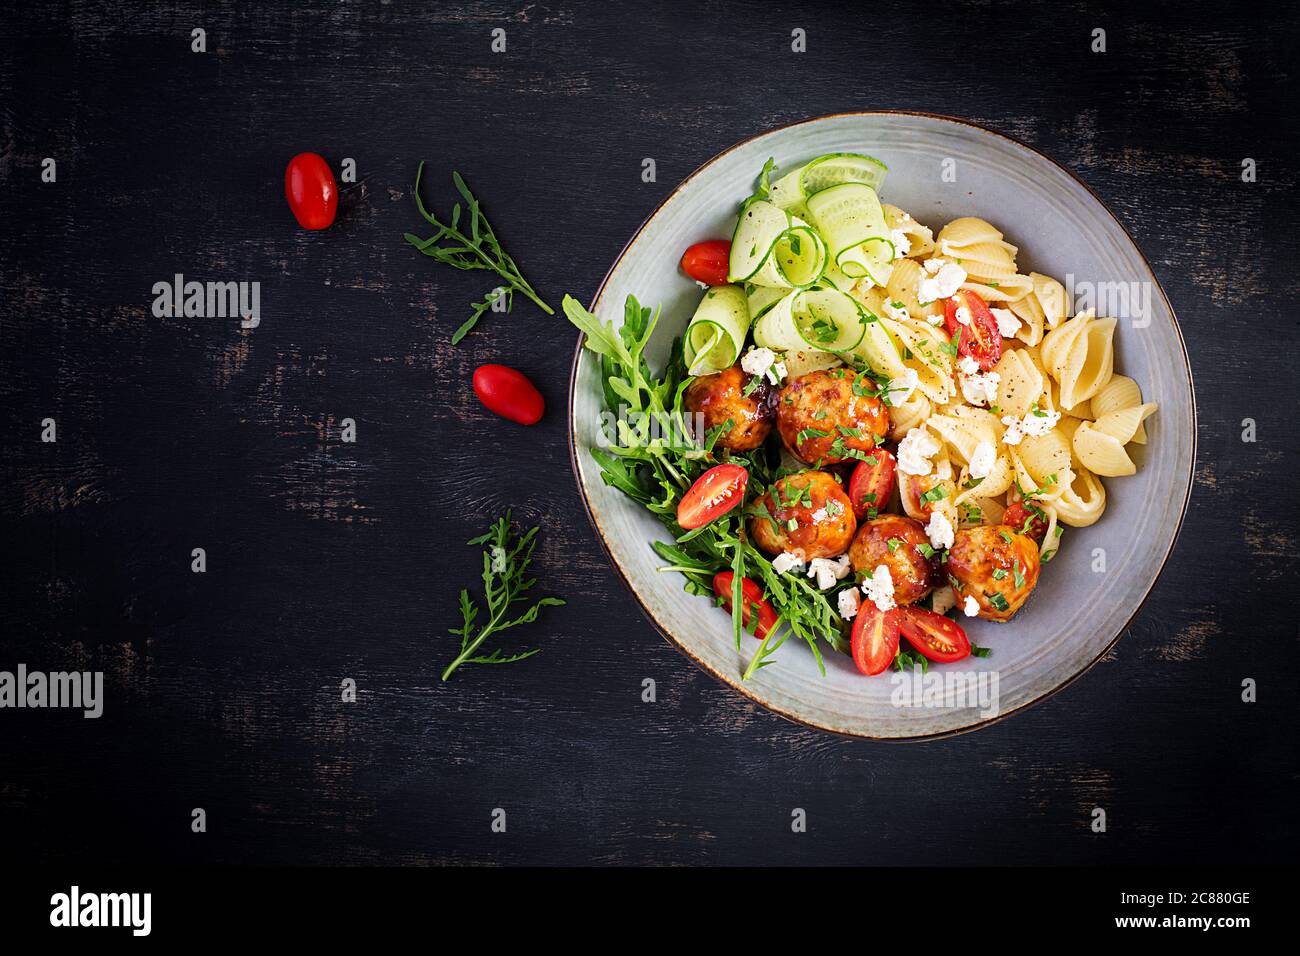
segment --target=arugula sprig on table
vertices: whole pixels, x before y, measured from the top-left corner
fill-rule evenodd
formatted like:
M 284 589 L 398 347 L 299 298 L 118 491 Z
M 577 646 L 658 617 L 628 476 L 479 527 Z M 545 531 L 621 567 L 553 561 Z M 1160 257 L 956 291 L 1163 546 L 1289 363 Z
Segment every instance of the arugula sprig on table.
M 663 374 L 656 376 L 643 353 L 657 322 L 658 312 L 642 307 L 633 295 L 626 299 L 623 324 L 615 330 L 612 322 L 601 322 L 570 295 L 563 299 L 563 312 L 584 335 L 584 346 L 599 356 L 606 412 L 612 413 L 613 423 L 590 453 L 602 469 L 602 481 L 632 498 L 658 517 L 674 538 L 673 542 L 654 541 L 651 546 L 667 564 L 659 570 L 683 574 L 687 593 L 713 596 L 712 580 L 720 570 L 734 571 L 732 601 L 733 637 L 740 649 L 744 632 L 741 581 L 745 574 L 760 584 L 779 616 L 777 625 L 762 643 L 744 674 L 745 680 L 772 662 L 770 656 L 790 634 L 808 643 L 822 672 L 826 672 L 818 641 L 824 640 L 837 650 L 847 652 L 833 591 L 823 592 L 804 576 L 776 574 L 769 559 L 750 542 L 745 527 L 746 510 L 744 503 L 709 524 L 687 532 L 676 523 L 677 502 L 696 479 L 720 459 L 744 465 L 750 473 L 747 501 L 758 496 L 783 474 L 779 454 L 768 444 L 748 454 L 714 453 L 714 444 L 725 428 L 714 429 L 701 443 L 687 437 L 683 393 L 691 380 L 686 371 L 680 339 L 674 342 Z M 658 429 L 647 427 L 651 418 L 658 422 Z
M 514 626 L 535 621 L 542 607 L 565 605 L 565 600 L 545 596 L 511 618 L 517 605 L 527 601 L 526 594 L 537 581 L 526 576 L 536 544 L 537 526 L 517 537 L 512 534 L 511 512 L 507 511 L 505 515 L 497 519 L 486 533 L 467 542 L 471 545 L 485 545 L 482 574 L 488 617 L 482 625 L 478 624 L 479 608 L 466 588 L 460 592 L 460 605 L 464 623 L 461 628 L 449 631 L 461 637 L 461 651 L 441 675 L 444 682 L 463 664 L 502 664 L 522 660 L 538 652 L 537 648 L 514 654 L 505 654 L 499 648 L 486 655 L 479 655 L 478 651 L 488 637 Z
M 459 202 L 454 205 L 449 223 L 443 223 L 424 206 L 420 193 L 420 183 L 424 165 L 422 161 L 417 171 L 414 192 L 419 213 L 438 230 L 431 237 L 421 238 L 411 233 L 404 233 L 405 239 L 424 255 L 463 271 L 488 270 L 496 273 L 506 284 L 490 290 L 483 299 L 471 305 L 471 317 L 453 333 L 452 343 L 456 344 L 469 332 L 501 296 L 505 296 L 505 311 L 510 312 L 513 305 L 513 295 L 517 291 L 529 298 L 548 315 L 554 315 L 553 309 L 542 300 L 523 276 L 518 266 L 500 244 L 478 201 L 457 172 L 453 172 L 453 181 L 468 210 L 468 235 L 460 227 L 463 209 Z

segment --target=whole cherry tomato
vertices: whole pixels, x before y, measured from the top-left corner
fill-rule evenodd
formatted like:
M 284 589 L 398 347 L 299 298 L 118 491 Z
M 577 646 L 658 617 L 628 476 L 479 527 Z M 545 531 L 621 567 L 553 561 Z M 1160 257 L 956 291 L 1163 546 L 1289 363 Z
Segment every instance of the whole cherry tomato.
M 327 228 L 335 219 L 338 201 L 337 188 L 334 176 L 327 162 L 317 153 L 305 152 L 297 155 L 290 160 L 285 172 L 285 194 L 290 208 L 299 224 L 306 229 L 319 230 Z
M 725 463 L 710 469 L 700 476 L 679 502 L 677 513 L 678 524 L 686 531 L 701 527 L 729 511 L 742 501 L 748 480 L 748 471 L 740 465 Z
M 681 268 L 691 278 L 709 285 L 719 285 L 728 284 L 729 260 L 731 244 L 729 240 L 709 240 L 694 244 L 687 249 L 681 260 Z
M 765 638 L 778 619 L 773 607 L 764 597 L 760 586 L 748 577 L 741 577 L 742 611 L 742 623 L 746 630 L 750 629 L 751 612 L 756 608 L 758 616 L 753 631 L 754 635 L 760 639 Z M 729 614 L 732 607 L 734 572 L 726 571 L 717 573 L 713 580 L 713 590 L 722 601 L 722 606 Z
M 473 374 L 473 386 L 475 393 L 483 405 L 496 414 L 523 425 L 531 425 L 540 420 L 544 411 L 544 398 L 529 379 L 517 370 L 499 364 L 486 364 L 478 368 Z
M 1024 505 L 1023 501 L 1015 501 L 1005 511 L 1001 522 L 1011 527 L 1021 534 L 1025 534 L 1040 544 L 1046 535 L 1048 527 L 1044 512 L 1035 506 L 1032 511 Z

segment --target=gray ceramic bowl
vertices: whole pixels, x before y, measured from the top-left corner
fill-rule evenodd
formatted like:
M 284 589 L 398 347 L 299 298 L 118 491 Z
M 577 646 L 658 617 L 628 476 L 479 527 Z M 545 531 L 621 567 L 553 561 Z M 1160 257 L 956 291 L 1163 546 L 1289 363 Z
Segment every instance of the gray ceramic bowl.
M 662 563 L 648 543 L 668 534 L 646 511 L 604 483 L 590 454 L 601 404 L 598 364 L 581 348 L 575 356 L 570 392 L 570 440 L 575 474 L 594 527 L 614 566 L 656 627 L 702 667 L 759 703 L 795 721 L 840 733 L 882 739 L 928 738 L 977 727 L 1042 699 L 1080 675 L 1107 651 L 1140 608 L 1173 546 L 1188 499 L 1195 454 L 1195 409 L 1189 364 L 1175 317 L 1146 260 L 1118 221 L 1086 186 L 1052 160 L 1005 136 L 956 119 L 907 113 L 860 113 L 812 119 L 751 138 L 718 155 L 687 178 L 652 214 L 618 258 L 597 293 L 592 310 L 603 320 L 620 321 L 625 295 L 634 293 L 644 305 L 663 304 L 653 358 L 662 362 L 671 339 L 682 332 L 699 299 L 699 288 L 676 268 L 683 249 L 698 240 L 730 236 L 739 202 L 747 196 L 764 161 L 773 156 L 782 171 L 828 151 L 858 151 L 881 158 L 890 168 L 881 197 L 936 229 L 963 214 L 987 218 L 1020 247 L 1020 271 L 1038 270 L 1094 294 L 1112 294 L 1121 287 L 1099 283 L 1136 283 L 1137 305 L 1149 294 L 1147 316 L 1122 317 L 1116 337 L 1117 369 L 1137 379 L 1147 400 L 1159 402 L 1159 413 L 1147 422 L 1150 443 L 1136 455 L 1140 471 L 1133 477 L 1107 479 L 1107 509 L 1092 528 L 1066 530 L 1060 553 L 1043 570 L 1036 593 L 1009 625 L 973 621 L 969 629 L 974 642 L 991 648 L 991 656 L 930 668 L 939 678 L 978 681 L 965 686 L 984 693 L 984 701 L 947 696 L 935 706 L 912 706 L 914 684 L 902 685 L 888 675 L 863 678 L 847 657 L 827 652 L 827 675 L 822 677 L 807 646 L 790 641 L 774 655 L 777 662 L 743 683 L 740 678 L 758 642 L 749 637 L 737 653 L 726 612 L 683 591 L 680 575 L 656 572 Z M 1106 570 L 1097 572 L 1099 548 Z

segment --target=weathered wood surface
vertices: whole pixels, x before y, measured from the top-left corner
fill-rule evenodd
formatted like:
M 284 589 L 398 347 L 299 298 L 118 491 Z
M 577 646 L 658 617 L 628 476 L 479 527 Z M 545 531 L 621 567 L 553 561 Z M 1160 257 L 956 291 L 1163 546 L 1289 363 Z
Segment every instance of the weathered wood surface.
M 1185 4 L 1143 14 L 1138 5 L 976 3 L 953 9 L 728 4 L 173 4 L 154 12 L 78 1 L 0 19 L 0 295 L 4 574 L 0 665 L 106 670 L 106 715 L 0 711 L 0 832 L 15 859 L 231 862 L 853 863 L 1278 862 L 1294 858 L 1297 511 L 1296 240 L 1295 11 Z M 545 297 L 588 296 L 642 218 L 689 171 L 741 137 L 810 115 L 873 107 L 918 109 L 968 117 L 1026 140 L 1063 162 L 1103 196 L 1149 256 L 1181 318 L 1197 381 L 1201 444 L 1193 502 L 1176 554 L 1129 633 L 1099 667 L 1048 702 L 975 734 L 923 745 L 881 746 L 802 729 L 760 709 L 698 670 L 653 631 L 609 569 L 583 515 L 567 462 L 563 408 L 573 334 L 523 302 L 454 348 L 447 337 L 488 285 L 414 255 L 400 235 L 418 224 L 409 189 L 417 160 L 429 159 L 430 196 L 446 196 L 453 167 L 467 175 L 509 248 Z M 456 591 L 476 582 L 477 551 L 461 544 L 507 506 L 542 526 L 541 588 L 574 598 L 535 631 L 544 651 L 524 664 L 435 680 L 452 651 Z M 281 198 L 284 162 L 303 148 L 357 161 L 361 183 L 346 189 L 339 222 L 322 235 L 296 229 Z M 246 333 L 230 320 L 153 318 L 150 287 L 174 274 L 262 282 L 262 326 Z M 527 432 L 489 416 L 467 390 L 473 367 L 502 360 L 533 376 L 552 410 Z M 808 810 L 809 833 L 790 833 L 791 808 Z M 343 417 L 359 423 L 355 446 L 337 441 Z M 489 832 L 492 808 L 508 809 L 508 833 Z M 1259 703 L 1239 702 L 1244 677 L 1259 681 Z M 208 833 L 190 833 L 191 808 L 207 809 Z M 1094 806 L 1107 808 L 1109 833 L 1088 829 Z M 191 548 L 207 549 L 207 574 L 190 573 Z M 58 420 L 57 444 L 39 442 L 42 418 Z M 789 52 L 794 27 L 808 30 L 808 53 Z M 489 52 L 492 28 L 507 29 L 507 53 Z M 339 702 L 344 677 L 358 681 L 358 703 Z M 206 29 L 208 53 L 190 53 L 192 28 Z M 642 678 L 657 680 L 658 703 L 641 703 Z M 57 158 L 57 183 L 39 180 L 45 156 Z M 1244 157 L 1258 161 L 1258 182 L 1240 181 Z M 658 182 L 640 181 L 645 156 L 657 159 Z M 1095 27 L 1107 30 L 1107 53 L 1089 51 Z M 1258 422 L 1258 442 L 1241 442 L 1243 418 Z

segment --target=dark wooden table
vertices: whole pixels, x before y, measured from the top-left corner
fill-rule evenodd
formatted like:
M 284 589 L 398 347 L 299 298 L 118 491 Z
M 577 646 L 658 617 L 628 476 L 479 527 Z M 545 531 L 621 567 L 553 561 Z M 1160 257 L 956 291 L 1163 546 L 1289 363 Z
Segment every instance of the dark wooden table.
M 76 0 L 0 19 L 0 293 L 4 573 L 0 668 L 103 669 L 108 702 L 99 721 L 65 711 L 0 710 L 0 834 L 9 855 L 41 861 L 344 863 L 1275 863 L 1295 858 L 1297 579 L 1297 302 L 1295 10 L 1247 18 L 1210 3 L 1144 13 L 1138 4 L 823 5 L 495 3 L 174 4 L 153 10 Z M 1195 490 L 1177 552 L 1127 635 L 1093 672 L 1045 703 L 978 733 L 921 745 L 881 745 L 814 732 L 769 714 L 701 672 L 655 633 L 608 567 L 584 515 L 568 465 L 564 409 L 574 332 L 522 302 L 453 348 L 447 339 L 488 284 L 415 255 L 401 235 L 419 224 L 410 190 L 417 161 L 429 160 L 428 195 L 443 203 L 458 168 L 483 200 L 503 240 L 546 298 L 587 297 L 640 221 L 685 174 L 741 137 L 807 116 L 881 107 L 965 116 L 1025 140 L 1063 162 L 1103 196 L 1149 256 L 1180 317 L 1195 371 L 1201 431 Z M 542 528 L 540 589 L 572 598 L 535 630 L 544 651 L 524 663 L 436 680 L 453 653 L 457 590 L 477 583 L 478 550 L 463 544 L 506 507 Z M 287 158 L 308 149 L 358 165 L 333 228 L 313 235 L 296 228 L 281 196 Z M 154 318 L 151 287 L 179 272 L 192 279 L 260 281 L 262 325 L 243 332 L 234 319 Z M 467 386 L 473 368 L 491 360 L 523 368 L 551 403 L 543 423 L 527 431 L 486 414 Z M 794 807 L 808 811 L 808 833 L 790 832 Z M 338 440 L 344 417 L 358 423 L 355 445 Z M 1108 832 L 1090 830 L 1092 808 L 1107 809 Z M 807 30 L 807 53 L 790 52 L 792 29 Z M 490 832 L 493 808 L 507 810 L 507 833 Z M 1243 679 L 1258 681 L 1258 703 L 1240 701 Z M 42 419 L 57 420 L 57 443 L 40 441 Z M 339 700 L 344 678 L 359 685 L 356 704 Z M 190 572 L 195 547 L 206 549 L 207 573 Z M 642 703 L 643 678 L 657 681 L 658 702 Z M 207 833 L 191 832 L 193 808 L 206 810 Z M 43 158 L 56 159 L 57 181 L 41 182 Z M 206 53 L 191 52 L 193 28 L 206 30 Z M 641 181 L 644 157 L 656 159 L 657 182 Z M 1242 182 L 1242 159 L 1256 160 L 1257 182 Z M 489 49 L 496 27 L 506 29 L 506 53 Z M 1093 29 L 1106 30 L 1106 53 L 1092 53 Z

